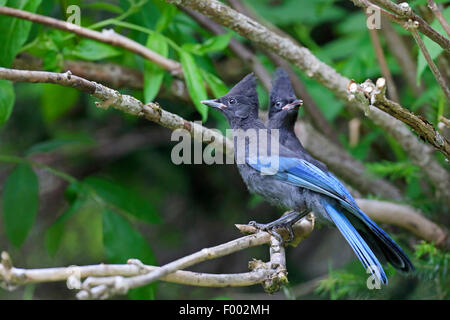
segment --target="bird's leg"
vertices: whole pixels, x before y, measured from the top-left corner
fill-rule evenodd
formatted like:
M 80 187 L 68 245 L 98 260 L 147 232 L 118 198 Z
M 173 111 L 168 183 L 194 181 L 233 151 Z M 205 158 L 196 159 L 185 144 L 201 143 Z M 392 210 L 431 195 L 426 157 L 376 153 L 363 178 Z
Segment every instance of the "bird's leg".
M 252 226 L 259 230 L 265 231 L 278 239 L 282 243 L 284 243 L 283 239 L 280 234 L 274 230 L 280 228 L 285 228 L 289 233 L 289 238 L 287 242 L 293 241 L 294 237 L 294 233 L 292 228 L 293 224 L 294 224 L 308 213 L 308 210 L 305 210 L 301 212 L 295 211 L 291 211 L 284 215 L 278 219 L 266 224 L 261 224 L 254 221 L 249 221 L 248 225 Z

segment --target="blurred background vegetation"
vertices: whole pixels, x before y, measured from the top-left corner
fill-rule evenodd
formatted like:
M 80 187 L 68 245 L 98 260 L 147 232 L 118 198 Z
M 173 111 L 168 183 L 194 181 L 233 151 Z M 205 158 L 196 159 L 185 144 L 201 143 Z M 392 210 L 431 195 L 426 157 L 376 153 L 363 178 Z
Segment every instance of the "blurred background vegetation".
M 115 111 L 96 108 L 92 97 L 73 89 L 51 84 L 15 83 L 14 91 L 0 90 L 1 104 L 14 101 L 11 114 L 0 125 L 0 191 L 3 203 L 0 224 L 0 249 L 10 252 L 15 266 L 28 268 L 126 262 L 129 257 L 140 258 L 144 263 L 161 265 L 205 247 L 222 243 L 240 236 L 233 224 L 255 220 L 262 222 L 276 219 L 282 212 L 248 193 L 235 167 L 231 165 L 174 165 L 171 161 L 170 131 L 153 123 Z M 43 70 L 61 72 L 66 60 L 111 63 L 132 69 L 143 84 L 117 88 L 145 102 L 155 100 L 165 109 L 189 120 L 203 120 L 206 127 L 223 129 L 228 128 L 224 118 L 197 103 L 203 98 L 220 96 L 252 69 L 227 47 L 232 36 L 254 52 L 265 68 L 272 72 L 276 66 L 262 51 L 232 31 L 219 36 L 211 34 L 182 10 L 161 0 L 76 1 L 67 0 L 51 1 L 1 0 L 0 4 L 24 9 L 63 20 L 68 19 L 67 7 L 74 4 L 81 8 L 81 26 L 96 29 L 111 28 L 161 54 L 182 63 L 184 69 L 188 68 L 188 91 L 192 99 L 175 95 L 171 89 L 181 83 L 169 73 L 128 51 L 37 24 L 20 21 L 15 30 L 28 29 L 18 54 L 41 61 Z M 366 286 L 367 275 L 337 230 L 319 227 L 296 248 L 288 248 L 287 253 L 290 286 L 272 296 L 267 295 L 260 286 L 218 289 L 189 287 L 163 282 L 131 292 L 128 298 L 187 299 L 330 299 L 362 298 L 389 299 L 449 299 L 448 252 L 421 241 L 402 229 L 387 225 L 382 226 L 407 251 L 418 269 L 414 276 L 403 276 L 388 268 L 389 286 L 380 290 L 368 290 Z M 260 18 L 278 27 L 312 51 L 318 57 L 344 75 L 358 82 L 382 76 L 366 24 L 365 13 L 348 1 L 326 0 L 245 0 L 244 5 Z M 365 164 L 370 172 L 389 181 L 402 191 L 403 202 L 420 209 L 429 219 L 442 226 L 448 226 L 449 211 L 419 168 L 411 163 L 399 144 L 357 110 L 346 105 L 323 86 L 295 70 L 336 136 L 336 142 Z M 380 32 L 380 37 L 389 69 L 393 75 L 402 104 L 437 125 L 439 115 L 449 116 L 448 105 L 443 94 L 409 34 L 399 26 L 393 26 L 393 31 L 402 36 L 416 65 L 418 90 L 412 89 Z M 267 247 L 259 247 L 195 266 L 192 270 L 215 273 L 246 272 L 249 259 L 268 259 Z M 73 299 L 74 295 L 63 282 L 23 286 L 11 292 L 0 289 L 0 299 Z M 359 138 L 354 144 L 349 142 L 349 120 L 360 119 Z M 426 0 L 408 1 L 428 21 L 434 20 L 426 8 Z M 0 16 L 1 39 L 12 35 L 5 32 L 14 19 Z M 261 109 L 267 110 L 267 92 L 258 85 Z M 429 48 L 440 67 L 441 49 Z M 196 85 L 199 79 L 209 84 L 210 91 Z M 448 165 L 440 153 L 435 158 L 448 170 Z M 11 62 L 2 55 L 1 66 L 10 67 Z M 450 21 L 450 6 L 443 13 Z M 308 119 L 308 115 L 301 109 L 300 117 Z M 52 167 L 53 173 L 43 169 L 42 165 Z

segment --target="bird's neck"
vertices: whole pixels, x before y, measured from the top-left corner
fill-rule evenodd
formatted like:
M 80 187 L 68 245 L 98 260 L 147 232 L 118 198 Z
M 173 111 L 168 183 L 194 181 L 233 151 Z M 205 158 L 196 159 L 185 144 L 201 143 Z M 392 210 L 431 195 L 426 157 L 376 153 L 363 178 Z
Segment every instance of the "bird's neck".
M 297 117 L 297 113 L 288 114 L 288 115 L 284 114 L 280 113 L 276 114 L 269 118 L 267 127 L 270 129 L 279 129 L 283 131 L 289 132 L 293 132 L 294 130 L 295 124 Z
M 243 129 L 241 130 L 255 129 L 259 130 L 260 129 L 266 129 L 266 128 L 262 121 L 258 119 L 256 114 L 256 116 L 251 116 L 244 118 L 238 118 L 230 119 L 230 125 L 232 129 Z

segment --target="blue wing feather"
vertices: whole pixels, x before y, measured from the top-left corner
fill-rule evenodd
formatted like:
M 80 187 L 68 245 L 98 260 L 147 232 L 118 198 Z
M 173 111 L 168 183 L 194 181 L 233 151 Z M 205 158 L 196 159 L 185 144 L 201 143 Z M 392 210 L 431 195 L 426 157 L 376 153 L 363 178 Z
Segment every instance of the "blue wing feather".
M 322 171 L 322 170 L 309 162 L 303 159 L 283 157 L 281 156 L 275 159 L 274 156 L 270 157 L 249 158 L 248 164 L 255 169 L 267 175 L 267 168 L 277 162 L 278 164 L 278 170 L 273 172 L 274 176 L 291 184 L 321 193 L 336 199 L 341 202 L 341 204 L 352 212 L 356 213 L 358 212 L 358 208 L 353 198 L 347 190 L 338 179 L 334 177 L 331 173 Z

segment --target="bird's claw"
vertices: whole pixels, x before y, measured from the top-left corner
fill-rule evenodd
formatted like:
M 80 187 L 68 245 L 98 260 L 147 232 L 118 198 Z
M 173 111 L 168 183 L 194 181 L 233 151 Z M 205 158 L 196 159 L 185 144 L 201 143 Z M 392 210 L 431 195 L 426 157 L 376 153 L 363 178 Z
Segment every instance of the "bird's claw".
M 293 240 L 294 236 L 292 228 L 290 225 L 281 224 L 277 225 L 265 224 L 258 223 L 254 221 L 249 221 L 248 225 L 253 227 L 260 231 L 263 231 L 268 233 L 276 238 L 280 243 L 282 245 Z M 284 228 L 288 230 L 290 236 L 289 237 L 288 241 L 285 241 L 281 235 L 277 232 L 274 230 Z

